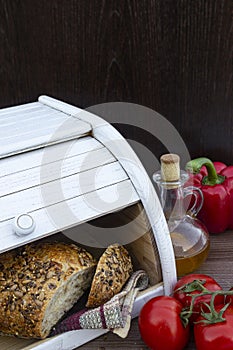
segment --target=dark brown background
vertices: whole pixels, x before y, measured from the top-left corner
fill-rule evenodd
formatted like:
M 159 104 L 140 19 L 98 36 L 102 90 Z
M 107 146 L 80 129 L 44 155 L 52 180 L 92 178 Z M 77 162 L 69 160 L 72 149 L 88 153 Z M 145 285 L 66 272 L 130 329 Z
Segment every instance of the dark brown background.
M 233 45 L 232 0 L 68 0 L 0 0 L 0 107 L 24 103 L 36 100 L 40 94 L 46 94 L 84 108 L 96 104 L 113 101 L 133 102 L 151 108 L 160 113 L 172 123 L 182 136 L 192 156 L 206 155 L 214 160 L 218 159 L 233 164 L 233 117 L 232 113 L 233 107 L 232 79 L 233 67 L 232 53 Z M 136 131 L 120 128 L 125 137 L 137 138 Z M 163 147 L 155 142 L 152 149 L 157 157 L 163 151 Z M 141 142 L 146 144 L 148 136 L 141 134 Z

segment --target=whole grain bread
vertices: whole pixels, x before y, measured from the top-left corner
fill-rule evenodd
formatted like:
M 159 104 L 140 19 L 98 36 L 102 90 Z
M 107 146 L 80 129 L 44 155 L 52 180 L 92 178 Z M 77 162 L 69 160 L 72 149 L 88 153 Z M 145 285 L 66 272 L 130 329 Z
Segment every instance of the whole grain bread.
M 121 245 L 116 243 L 117 244 L 110 245 L 104 252 L 100 258 L 98 262 L 95 274 L 91 286 L 91 288 L 86 306 L 90 308 L 99 306 L 103 304 L 112 298 L 115 294 L 119 293 L 126 282 L 132 273 L 133 269 L 131 258 L 127 250 Z
M 20 248 L 0 255 L 0 303 L 1 307 L 0 320 L 0 333 L 7 335 L 14 335 L 26 338 L 44 338 L 49 335 L 51 329 L 63 315 L 67 311 L 68 311 L 90 285 L 95 271 L 96 262 L 91 255 L 85 250 L 73 244 L 67 244 L 59 242 L 45 243 L 30 244 Z

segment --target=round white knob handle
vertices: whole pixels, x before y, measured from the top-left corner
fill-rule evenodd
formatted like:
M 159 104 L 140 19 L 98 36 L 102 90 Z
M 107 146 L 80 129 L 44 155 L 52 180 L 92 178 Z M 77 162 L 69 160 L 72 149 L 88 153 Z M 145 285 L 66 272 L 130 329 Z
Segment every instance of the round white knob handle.
M 35 223 L 32 217 L 28 214 L 21 214 L 15 218 L 13 225 L 15 233 L 20 236 L 28 235 L 29 234 L 33 232 L 35 228 Z

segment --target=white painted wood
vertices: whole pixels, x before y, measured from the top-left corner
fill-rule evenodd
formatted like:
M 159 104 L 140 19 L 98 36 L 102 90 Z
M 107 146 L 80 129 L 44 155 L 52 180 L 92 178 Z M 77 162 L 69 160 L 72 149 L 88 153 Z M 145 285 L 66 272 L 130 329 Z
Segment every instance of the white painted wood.
M 65 115 L 51 119 L 52 118 L 48 118 L 44 123 L 39 120 L 32 120 L 26 123 L 25 122 L 12 125 L 6 125 L 0 129 L 0 143 L 2 147 L 6 142 L 11 142 L 11 141 L 19 143 L 23 139 L 28 138 L 31 143 L 33 139 L 37 139 L 39 135 L 43 139 L 47 138 L 46 142 L 49 143 L 50 139 L 51 138 L 55 140 L 59 137 L 64 137 L 64 139 L 77 133 L 77 135 L 85 133 L 91 130 L 88 124 L 77 122 L 78 123 L 73 123 L 72 128 L 65 122 L 69 119 L 64 118 Z M 73 126 L 75 127 L 73 131 Z M 32 147 L 34 146 L 32 143 Z
M 12 109 L 2 110 L 0 114 L 0 158 L 25 151 L 39 148 L 45 145 L 52 144 L 79 137 L 86 135 L 91 132 L 91 127 L 89 123 L 74 118 L 68 114 L 56 110 L 50 107 L 45 107 L 43 104 L 39 103 L 37 105 L 33 105 L 31 109 L 24 106 L 26 105 L 15 107 Z
M 88 124 L 89 122 L 93 128 L 101 127 L 108 124 L 108 122 L 101 118 L 87 111 L 74 106 L 70 105 L 66 103 L 44 95 L 39 97 L 39 102 L 49 107 L 51 107 L 59 110 L 63 112 L 71 115 L 74 116 L 80 120 L 88 120 Z
M 77 155 L 93 151 L 104 147 L 103 145 L 91 136 L 85 136 L 85 137 L 64 142 L 46 147 L 46 148 L 37 149 L 31 152 L 27 152 L 19 154 L 4 158 L 0 160 L 0 178 L 4 176 L 21 172 L 31 168 L 40 166 L 42 164 L 49 164 L 52 162 L 60 161 L 64 159 L 64 157 L 68 159 Z
M 33 110 L 42 108 L 41 107 L 39 103 L 40 102 L 30 102 L 32 103 L 28 103 L 20 105 L 12 106 L 4 108 L 1 109 L 1 115 L 0 117 L 2 121 L 5 117 L 8 118 L 14 117 L 18 113 L 24 112 L 26 114 L 29 110 L 31 114 L 32 109 Z
M 0 119 L 1 131 L 6 130 L 10 127 L 12 131 L 16 131 L 21 132 L 26 126 L 26 129 L 30 129 L 30 127 L 35 126 L 42 128 L 48 123 L 49 126 L 53 122 L 55 123 L 63 119 L 64 121 L 64 114 L 59 111 L 48 109 L 50 108 L 43 107 L 39 104 L 37 109 L 30 109 L 26 111 L 28 112 L 23 112 L 23 118 L 22 116 L 22 111 L 18 110 L 18 112 L 14 114 L 9 116 L 5 115 L 3 117 L 0 113 Z M 23 119 L 23 123 L 19 123 L 19 118 Z
M 126 180 L 112 185 L 106 186 L 98 190 L 87 193 L 84 195 L 67 200 L 39 210 L 29 210 L 28 212 L 34 220 L 36 226 L 34 231 L 30 235 L 23 237 L 19 237 L 14 234 L 12 225 L 13 219 L 0 222 L 1 243 L 0 248 L 0 253 L 17 247 L 27 243 L 77 225 L 126 207 L 139 201 L 139 198 L 130 180 Z M 85 237 L 86 244 L 90 246 L 98 246 L 99 243 L 94 241 L 94 237 Z
M 65 141 L 74 138 L 83 136 L 89 132 L 90 132 L 90 128 L 86 125 L 81 126 L 77 124 L 77 130 L 73 129 L 73 128 L 69 130 L 62 128 L 60 130 L 52 129 L 50 134 L 47 134 L 46 131 L 42 131 L 40 136 L 36 132 L 35 130 L 33 134 L 23 135 L 8 139 L 7 144 L 4 140 L 0 141 L 0 145 L 1 149 L 0 154 L 0 158 L 1 158 L 15 154 L 18 154 L 25 151 L 32 150 L 37 148 L 41 148 L 43 146 L 60 142 L 61 140 Z M 51 138 L 51 136 L 52 135 L 55 137 Z
M 109 151 L 105 148 L 101 148 L 90 152 L 83 153 L 79 155 L 67 158 L 63 160 L 57 161 L 47 164 L 43 164 L 39 166 L 19 172 L 7 175 L 9 176 L 0 177 L 0 196 L 4 196 L 33 187 L 43 185 L 43 184 L 79 173 L 111 163 L 115 161 L 115 159 Z M 24 163 L 24 158 L 22 153 L 21 160 Z M 33 155 L 30 156 L 33 158 Z
M 76 174 L 56 180 L 50 182 L 42 185 L 30 188 L 1 197 L 0 202 L 1 207 L 0 214 L 0 221 L 8 220 L 20 214 L 36 210 L 73 198 L 77 197 L 86 193 L 92 192 L 96 190 L 128 179 L 128 177 L 118 162 L 108 164 Z

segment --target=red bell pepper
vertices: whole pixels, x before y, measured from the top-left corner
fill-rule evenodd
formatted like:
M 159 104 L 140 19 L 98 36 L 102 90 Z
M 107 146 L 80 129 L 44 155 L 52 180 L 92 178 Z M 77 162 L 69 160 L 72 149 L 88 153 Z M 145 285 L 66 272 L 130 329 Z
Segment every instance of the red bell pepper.
M 233 229 L 233 166 L 227 166 L 221 162 L 213 162 L 207 158 L 202 157 L 189 161 L 186 165 L 186 170 L 190 173 L 195 175 L 190 175 L 190 180 L 194 186 L 199 187 L 202 191 L 204 198 L 204 202 L 202 207 L 197 216 L 206 226 L 210 233 L 220 233 L 228 229 Z

